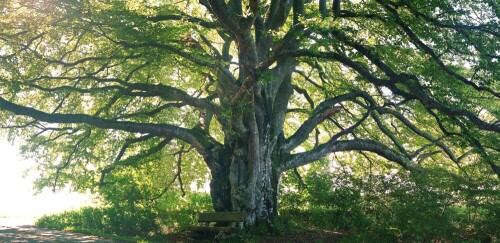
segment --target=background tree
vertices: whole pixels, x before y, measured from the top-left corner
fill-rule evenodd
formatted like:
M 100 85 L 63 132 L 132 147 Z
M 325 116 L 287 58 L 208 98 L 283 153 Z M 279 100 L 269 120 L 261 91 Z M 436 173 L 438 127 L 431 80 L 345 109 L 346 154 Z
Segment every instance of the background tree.
M 39 168 L 43 173 L 36 184 L 56 188 L 71 182 L 76 189 L 100 187 L 110 191 L 115 177 L 129 168 L 172 168 L 173 174 L 166 183 L 165 191 L 177 180 L 184 191 L 183 174 L 194 181 L 196 177 L 204 178 L 208 167 L 213 205 L 216 211 L 246 211 L 248 225 L 266 221 L 277 214 L 279 183 L 282 173 L 310 163 L 336 152 L 356 151 L 368 161 L 375 156 L 397 163 L 402 168 L 419 173 L 441 166 L 453 174 L 467 177 L 471 173 L 495 180 L 491 175 L 500 176 L 498 161 L 499 122 L 498 63 L 499 54 L 498 7 L 494 1 L 360 1 L 253 0 L 147 1 L 40 0 L 20 1 L 13 0 L 1 2 L 0 61 L 0 105 L 2 126 L 9 129 L 10 137 L 26 137 L 25 153 L 40 159 Z M 137 188 L 147 189 L 151 185 L 143 181 Z M 132 177 L 142 178 L 140 173 L 132 173 Z M 195 162 L 205 161 L 205 167 Z

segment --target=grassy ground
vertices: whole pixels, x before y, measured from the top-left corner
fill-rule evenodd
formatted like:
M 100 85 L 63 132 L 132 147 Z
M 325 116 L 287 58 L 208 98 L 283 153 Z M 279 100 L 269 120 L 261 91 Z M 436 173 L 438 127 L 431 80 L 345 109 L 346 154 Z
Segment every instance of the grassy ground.
M 232 237 L 221 240 L 221 242 L 253 242 L 257 243 L 278 242 L 308 243 L 313 242 L 340 242 L 342 238 L 349 234 L 345 232 L 330 231 L 328 230 L 310 230 L 308 231 L 304 231 L 292 232 L 290 231 L 286 232 L 282 235 L 277 236 L 263 235 L 251 235 L 246 232 L 240 234 Z M 152 242 L 158 241 L 159 242 L 191 242 L 192 235 L 188 232 L 177 232 L 175 233 L 171 233 L 166 235 L 161 238 L 151 239 L 145 239 L 145 241 Z M 213 239 L 205 239 L 209 242 L 213 242 L 215 240 Z
M 240 234 L 227 237 L 223 239 L 218 239 L 216 235 L 199 240 L 194 242 L 203 242 L 204 239 L 208 242 L 225 242 L 229 243 L 236 242 L 253 242 L 257 243 L 278 242 L 308 243 L 313 242 L 321 243 L 322 242 L 352 242 L 349 240 L 350 234 L 349 232 L 342 232 L 330 230 L 302 230 L 294 232 L 290 231 L 284 232 L 280 235 L 264 235 L 254 234 L 247 232 L 241 232 Z M 120 242 L 192 242 L 195 237 L 190 231 L 177 232 L 172 232 L 167 234 L 150 237 L 128 237 L 106 234 L 98 234 L 94 232 L 84 231 L 75 231 L 81 233 L 99 236 L 104 238 L 113 239 Z
M 418 231 L 418 225 L 413 224 L 400 227 L 412 231 L 414 235 L 405 235 L 400 232 L 405 232 L 391 227 L 384 227 L 363 223 L 361 217 L 349 218 L 354 215 L 345 216 L 343 221 L 336 211 L 320 210 L 310 210 L 306 211 L 294 210 L 283 210 L 278 219 L 271 224 L 245 230 L 235 237 L 221 241 L 224 242 L 432 242 L 500 242 L 498 236 L 490 235 L 471 235 L 474 231 L 463 230 L 459 232 L 453 231 L 430 235 Z M 82 225 L 88 226 L 95 218 L 84 224 L 83 219 L 75 216 L 81 215 L 81 211 L 52 216 L 37 222 L 38 227 L 66 230 L 113 239 L 119 242 L 193 242 L 189 239 L 195 238 L 190 232 L 185 230 L 189 225 L 193 225 L 196 221 L 190 222 L 183 220 L 184 224 L 166 225 L 157 231 L 143 231 L 147 233 L 137 237 L 123 236 L 132 231 L 125 229 L 115 234 L 104 231 L 103 225 L 97 225 L 91 229 L 82 229 Z M 169 215 L 178 222 L 182 221 L 177 214 Z M 211 238 L 207 237 L 208 242 L 214 242 L 214 235 Z M 72 226 L 68 226 L 72 220 L 78 222 Z M 428 224 L 432 224 L 432 219 L 428 219 Z M 443 228 L 442 226 L 431 225 Z

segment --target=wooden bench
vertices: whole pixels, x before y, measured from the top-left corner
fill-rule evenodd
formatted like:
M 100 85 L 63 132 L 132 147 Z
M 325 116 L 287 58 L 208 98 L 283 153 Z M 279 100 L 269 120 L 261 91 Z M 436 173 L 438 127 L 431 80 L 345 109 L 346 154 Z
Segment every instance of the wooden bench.
M 245 218 L 245 212 L 212 212 L 210 213 L 198 213 L 198 223 L 203 223 L 203 226 L 192 226 L 191 231 L 196 233 L 205 235 L 210 234 L 229 234 L 236 233 L 240 229 Z M 212 222 L 215 225 L 211 225 Z

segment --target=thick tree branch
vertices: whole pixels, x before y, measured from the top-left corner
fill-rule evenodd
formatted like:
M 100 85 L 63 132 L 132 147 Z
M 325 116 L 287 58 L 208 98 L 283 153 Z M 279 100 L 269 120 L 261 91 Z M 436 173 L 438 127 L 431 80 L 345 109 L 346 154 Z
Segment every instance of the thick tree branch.
M 94 126 L 98 128 L 120 130 L 135 133 L 146 133 L 162 137 L 170 137 L 182 140 L 190 144 L 203 156 L 207 156 L 207 150 L 217 142 L 209 137 L 209 136 L 196 129 L 189 129 L 166 124 L 160 124 L 142 123 L 123 121 L 114 121 L 83 114 L 49 114 L 32 108 L 21 106 L 6 100 L 0 97 L 0 109 L 6 110 L 18 115 L 27 116 L 42 121 L 50 123 L 66 124 L 69 123 L 82 123 Z
M 182 13 L 177 15 L 175 14 L 165 14 L 157 15 L 152 17 L 148 17 L 147 20 L 154 22 L 169 21 L 173 20 L 186 21 L 191 23 L 196 24 L 209 29 L 213 29 L 218 27 L 220 25 L 216 22 L 212 22 L 201 18 L 195 17 Z
M 320 13 L 321 13 L 322 18 L 326 18 L 328 15 L 328 11 L 329 13 L 327 6 L 327 0 L 319 0 L 319 5 L 318 5 Z
M 265 24 L 268 30 L 275 30 L 281 27 L 285 23 L 287 19 L 293 3 L 293 1 L 287 0 L 271 0 L 271 1 L 268 12 L 266 14 Z
M 354 139 L 352 140 L 336 140 L 320 145 L 316 148 L 306 152 L 291 155 L 291 157 L 287 164 L 283 167 L 283 171 L 294 168 L 299 167 L 320 159 L 331 153 L 347 151 L 357 151 L 357 150 L 373 152 L 389 160 L 397 163 L 406 169 L 413 170 L 417 168 L 408 158 L 401 154 L 378 142 L 372 140 L 358 139 Z
M 160 97 L 164 100 L 169 101 L 180 101 L 186 104 L 191 105 L 195 107 L 202 108 L 211 112 L 220 117 L 220 109 L 211 101 L 207 99 L 199 98 L 195 98 L 184 91 L 176 88 L 160 84 L 132 83 L 123 83 L 123 85 L 127 86 L 128 90 L 123 93 L 130 95 L 136 95 L 144 97 L 153 96 Z M 130 92 L 130 90 L 138 90 L 142 91 L 138 93 L 134 92 Z
M 395 18 L 397 22 L 410 39 L 424 51 L 432 57 L 434 61 L 438 64 L 440 68 L 453 77 L 470 86 L 479 91 L 486 91 L 491 94 L 500 99 L 500 93 L 494 91 L 487 87 L 481 86 L 481 87 L 455 72 L 448 67 L 446 65 L 430 47 L 422 42 L 420 39 L 400 17 L 397 10 L 385 4 L 378 0 L 378 2 L 382 4 Z
M 211 112 L 218 116 L 220 115 L 220 110 L 218 106 L 214 104 L 211 100 L 203 98 L 196 98 L 188 94 L 184 91 L 176 88 L 161 84 L 134 83 L 119 79 L 105 80 L 94 77 L 92 79 L 98 82 L 106 82 L 120 83 L 121 85 L 110 85 L 92 88 L 78 88 L 76 84 L 72 86 L 58 86 L 46 87 L 32 83 L 28 80 L 27 84 L 19 83 L 19 85 L 25 85 L 46 92 L 56 92 L 65 91 L 74 92 L 82 94 L 92 94 L 98 92 L 104 92 L 118 90 L 118 92 L 115 96 L 121 95 L 135 97 L 159 97 L 166 101 L 174 101 L 181 102 L 185 105 L 189 105 L 198 108 L 210 111 Z M 63 77 L 43 77 L 43 79 L 51 80 L 52 79 L 66 79 Z M 8 81 L 12 83 L 14 81 Z
M 343 101 L 357 99 L 355 98 L 362 97 L 371 101 L 371 97 L 366 93 L 361 91 L 353 92 L 328 99 L 319 104 L 313 112 L 311 116 L 298 128 L 296 132 L 285 141 L 281 148 L 283 152 L 287 153 L 294 149 L 308 139 L 309 135 L 316 127 L 320 123 L 332 115 L 340 111 L 342 107 L 336 105 Z
M 295 25 L 300 23 L 300 19 L 304 14 L 305 10 L 304 9 L 304 0 L 293 0 L 293 24 Z
M 301 50 L 299 51 L 285 53 L 285 55 L 314 57 L 330 59 L 334 59 L 355 70 L 373 84 L 379 86 L 384 86 L 390 89 L 394 93 L 402 96 L 409 100 L 417 99 L 426 107 L 429 109 L 436 109 L 449 116 L 462 116 L 468 119 L 481 129 L 484 130 L 496 132 L 500 132 L 500 124 L 496 123 L 491 124 L 484 121 L 479 118 L 471 112 L 466 110 L 455 108 L 451 108 L 444 104 L 437 101 L 428 95 L 418 82 L 418 78 L 413 75 L 401 74 L 397 74 L 386 65 L 382 63 L 380 59 L 376 57 L 371 58 L 368 51 L 367 57 L 376 63 L 380 63 L 380 67 L 385 70 L 386 74 L 390 76 L 390 80 L 381 79 L 376 77 L 366 68 L 361 63 L 354 61 L 346 56 L 333 52 L 324 52 L 316 53 L 306 50 Z M 401 83 L 411 91 L 409 92 L 405 91 L 397 87 L 395 83 Z
M 244 18 L 240 14 L 240 16 L 232 9 L 228 6 L 224 0 L 207 0 L 208 5 L 205 5 L 221 24 L 221 25 L 225 27 L 235 36 L 239 36 L 243 27 Z

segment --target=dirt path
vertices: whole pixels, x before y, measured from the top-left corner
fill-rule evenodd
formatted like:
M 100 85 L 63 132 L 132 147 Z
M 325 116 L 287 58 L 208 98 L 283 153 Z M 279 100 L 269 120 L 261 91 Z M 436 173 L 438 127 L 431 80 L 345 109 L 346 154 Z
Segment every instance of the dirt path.
M 15 242 L 31 243 L 46 242 L 66 242 L 70 243 L 87 242 L 87 243 L 94 242 L 118 242 L 113 240 L 101 238 L 99 237 L 63 231 L 52 230 L 35 228 L 30 220 L 8 219 L 0 219 L 0 243 Z

